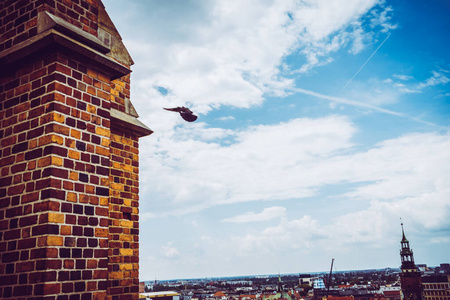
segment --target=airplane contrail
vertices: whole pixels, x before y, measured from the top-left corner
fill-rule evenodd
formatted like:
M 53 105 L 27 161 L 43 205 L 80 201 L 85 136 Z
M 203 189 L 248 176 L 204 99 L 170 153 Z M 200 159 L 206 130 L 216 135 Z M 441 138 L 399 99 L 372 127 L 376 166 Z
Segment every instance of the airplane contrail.
M 341 92 L 350 84 L 359 73 L 369 61 L 376 53 L 386 41 L 390 36 L 390 32 L 388 35 L 383 41 L 375 50 L 370 56 L 358 70 L 354 75 L 345 85 L 342 89 Z
M 296 87 L 297 88 L 290 88 L 291 91 L 315 97 L 321 99 L 328 100 L 332 102 L 344 104 L 352 106 L 357 107 L 365 108 L 383 113 L 392 115 L 400 117 L 407 117 L 402 113 L 386 109 L 373 105 L 344 98 L 340 97 L 332 96 L 316 92 L 309 90 Z
M 436 127 L 443 128 L 448 128 L 430 122 L 424 121 L 416 117 L 413 117 L 403 113 L 387 109 L 374 105 L 349 99 L 344 97 L 334 96 L 324 94 L 310 90 L 295 87 L 288 89 L 294 92 L 311 96 L 332 102 L 339 103 L 356 107 L 359 107 L 368 109 L 382 113 L 399 117 L 409 119 L 413 121 Z M 340 93 L 351 83 L 358 74 L 376 53 L 386 41 L 390 36 L 390 32 L 387 37 L 383 41 L 375 50 L 343 88 Z
M 382 113 L 399 117 L 409 119 L 413 121 L 432 126 L 442 128 L 446 128 L 448 127 L 438 125 L 430 122 L 424 121 L 418 118 L 407 115 L 403 113 L 387 109 L 377 106 L 341 97 L 332 96 L 324 94 L 301 88 L 296 87 L 294 88 L 288 88 L 293 92 L 311 96 L 321 99 L 352 106 L 364 108 L 368 109 Z

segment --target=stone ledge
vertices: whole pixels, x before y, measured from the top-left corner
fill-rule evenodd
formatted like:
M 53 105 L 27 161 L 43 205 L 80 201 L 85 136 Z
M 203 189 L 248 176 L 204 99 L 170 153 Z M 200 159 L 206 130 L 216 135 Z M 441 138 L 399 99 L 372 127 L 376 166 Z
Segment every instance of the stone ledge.
M 63 27 L 65 31 L 73 29 L 69 26 L 65 27 L 56 22 L 46 19 L 49 27 L 52 23 L 54 26 L 49 28 L 35 36 L 4 51 L 0 52 L 0 75 L 15 67 L 12 66 L 20 63 L 31 56 L 41 55 L 52 51 L 59 50 L 63 53 L 67 53 L 80 56 L 89 64 L 111 76 L 112 80 L 129 74 L 131 70 L 103 53 L 83 44 L 88 37 L 80 37 L 80 32 L 71 31 L 71 36 L 77 36 L 82 42 L 74 39 L 59 31 Z M 98 40 L 97 48 L 101 48 L 102 42 Z M 90 45 L 96 42 L 93 36 Z M 106 49 L 104 47 L 102 51 Z
M 119 111 L 115 109 L 110 109 L 111 124 L 111 128 L 115 128 L 127 132 L 132 132 L 140 137 L 147 136 L 154 132 L 144 124 L 134 117 L 123 112 Z
M 46 31 L 50 29 L 54 29 L 69 36 L 82 43 L 104 54 L 110 52 L 110 45 L 105 44 L 99 39 L 93 35 L 79 28 L 74 25 L 69 23 L 61 18 L 49 13 L 50 12 L 43 11 L 38 13 L 37 33 L 39 34 Z

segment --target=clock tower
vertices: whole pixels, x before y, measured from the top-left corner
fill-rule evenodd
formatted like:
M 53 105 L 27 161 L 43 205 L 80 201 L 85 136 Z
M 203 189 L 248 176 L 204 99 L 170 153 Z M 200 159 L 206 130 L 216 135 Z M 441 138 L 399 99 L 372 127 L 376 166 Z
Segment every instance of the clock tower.
M 421 274 L 414 262 L 413 252 L 409 245 L 409 242 L 406 238 L 403 227 L 403 223 L 401 223 L 402 229 L 402 235 L 400 255 L 401 255 L 401 271 L 400 275 L 401 283 L 402 294 L 404 300 L 422 300 L 422 289 Z

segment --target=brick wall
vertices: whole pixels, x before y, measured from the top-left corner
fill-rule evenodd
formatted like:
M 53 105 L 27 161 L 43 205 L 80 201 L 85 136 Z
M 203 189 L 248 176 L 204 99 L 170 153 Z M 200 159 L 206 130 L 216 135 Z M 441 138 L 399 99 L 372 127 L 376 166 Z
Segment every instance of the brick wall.
M 139 187 L 138 168 L 138 139 L 136 135 L 125 134 L 117 130 L 111 131 L 111 165 L 110 180 L 111 184 L 110 197 L 110 216 L 111 220 L 110 231 L 109 254 L 109 278 L 111 283 L 109 291 L 110 294 L 137 293 L 139 289 L 139 236 L 138 209 L 139 205 L 138 198 Z
M 0 108 L 0 297 L 14 299 L 107 299 L 138 299 L 139 250 L 138 195 L 139 190 L 138 139 L 152 132 L 136 119 L 137 115 L 129 100 L 130 94 L 128 56 L 122 62 L 119 55 L 110 60 L 107 53 L 98 53 L 98 49 L 109 48 L 95 40 L 90 44 L 99 46 L 94 51 L 89 45 L 81 48 L 70 47 L 71 39 L 79 37 L 79 41 L 93 41 L 89 35 L 96 36 L 99 29 L 97 21 L 99 11 L 104 11 L 102 3 L 94 0 L 30 1 L 7 1 L 0 3 Z M 46 30 L 38 20 L 44 11 L 58 17 L 53 29 L 64 28 L 64 33 L 73 30 L 70 38 Z M 27 44 L 27 38 L 35 36 L 34 44 Z M 82 30 L 84 35 L 73 29 L 71 25 Z M 93 60 L 91 53 L 95 53 L 97 60 Z M 121 64 L 113 65 L 118 59 Z
M 117 110 L 124 112 L 126 111 L 126 104 L 125 100 L 130 98 L 130 75 L 117 79 L 111 82 L 111 107 Z
M 81 292 L 105 290 L 107 277 L 109 166 L 109 117 L 108 80 L 101 81 L 85 66 L 58 54 L 54 54 L 19 71 L 3 84 L 3 94 L 8 100 L 2 102 L 2 153 L 1 166 L 3 189 L 1 206 L 6 218 L 2 221 L 3 237 L 1 248 L 7 250 L 2 256 L 4 274 L 8 274 L 8 287 L 4 287 L 4 297 L 12 293 L 14 297 L 33 290 L 33 295 L 51 294 L 65 292 Z M 49 280 L 54 283 L 41 283 Z
M 0 25 L 0 34 L 2 38 L 0 45 L 0 51 L 7 49 L 37 35 L 37 15 L 39 11 L 47 11 L 65 20 L 69 23 L 97 37 L 98 21 L 97 19 L 100 0 L 78 0 L 74 1 L 70 0 L 2 0 L 0 7 L 0 16 L 2 16 L 2 22 Z

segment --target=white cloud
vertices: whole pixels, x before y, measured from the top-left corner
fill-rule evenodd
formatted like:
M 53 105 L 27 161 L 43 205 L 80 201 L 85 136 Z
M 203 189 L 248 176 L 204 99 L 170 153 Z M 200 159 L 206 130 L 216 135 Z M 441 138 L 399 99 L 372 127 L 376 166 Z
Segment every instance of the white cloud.
M 337 0 L 328 1 L 324 0 L 309 0 L 297 5 L 299 9 L 294 12 L 294 20 L 298 20 L 296 27 L 302 29 L 297 32 L 304 30 L 307 32 L 302 37 L 303 40 L 314 41 L 319 41 L 331 35 L 357 19 L 369 11 L 379 1 L 360 1 L 356 0 L 346 1 L 345 6 L 341 1 Z
M 325 232 L 320 227 L 318 221 L 306 215 L 301 218 L 301 219 L 289 221 L 283 218 L 278 226 L 268 227 L 257 233 L 231 237 L 230 241 L 231 247 L 235 248 L 239 256 L 258 256 L 262 253 L 267 252 L 276 252 L 290 250 L 294 249 L 298 250 L 302 249 L 302 252 L 305 253 L 309 251 L 311 247 L 315 245 L 317 241 L 325 237 Z
M 124 41 L 134 60 L 139 62 L 134 68 L 134 76 L 133 102 L 141 115 L 153 120 L 158 120 L 155 110 L 169 104 L 183 105 L 188 104 L 201 113 L 206 113 L 212 109 L 224 105 L 246 108 L 261 104 L 265 97 L 269 95 L 281 97 L 289 93 L 285 90 L 294 86 L 293 80 L 285 76 L 286 66 L 284 60 L 288 55 L 302 52 L 307 62 L 298 70 L 304 72 L 333 61 L 329 54 L 349 45 L 351 53 L 358 53 L 372 38 L 360 20 L 367 12 L 378 4 L 379 0 L 347 0 L 344 6 L 340 0 L 301 1 L 286 0 L 272 2 L 250 1 L 234 1 L 202 3 L 187 2 L 183 8 L 159 5 L 155 3 L 136 7 L 120 16 L 122 18 L 139 19 L 142 13 L 150 14 L 148 30 L 140 35 L 124 36 Z
M 339 116 L 330 116 L 325 118 L 311 119 L 294 119 L 281 124 L 253 126 L 239 132 L 223 131 L 216 128 L 207 128 L 200 123 L 192 127 L 183 127 L 169 134 L 170 138 L 163 136 L 143 145 L 153 156 L 141 158 L 142 171 L 141 180 L 154 184 L 142 187 L 142 193 L 155 196 L 162 199 L 163 205 L 160 212 L 153 211 L 153 216 L 168 214 L 186 214 L 214 206 L 241 202 L 313 197 L 322 186 L 329 184 L 365 183 L 346 194 L 347 197 L 385 201 L 389 199 L 401 199 L 432 191 L 438 179 L 446 181 L 445 177 L 450 171 L 446 166 L 450 165 L 450 158 L 446 151 L 450 146 L 449 134 L 412 134 L 378 144 L 365 152 L 355 152 L 352 138 L 357 130 L 347 118 Z M 223 144 L 223 138 L 229 138 L 229 143 Z
M 379 90 L 385 92 L 383 97 L 376 97 L 379 99 L 394 99 L 395 102 L 401 94 L 406 94 L 423 93 L 426 88 L 439 85 L 444 85 L 450 82 L 450 78 L 445 75 L 450 72 L 446 70 L 440 69 L 439 71 L 431 70 L 432 76 L 419 83 L 414 83 L 410 81 L 415 78 L 411 77 L 413 76 L 402 74 L 393 74 L 392 77 L 402 82 L 395 81 L 390 78 L 384 80 L 381 82 L 387 86 Z M 368 93 L 372 94 L 371 89 Z
M 301 33 L 299 39 L 304 46 L 301 51 L 306 57 L 306 62 L 297 72 L 302 73 L 309 72 L 312 68 L 324 65 L 330 63 L 333 59 L 328 55 L 339 50 L 349 44 L 351 45 L 349 52 L 353 54 L 359 53 L 366 45 L 373 42 L 375 34 L 367 29 L 361 17 L 366 14 L 369 10 L 372 17 L 369 24 L 371 28 L 382 26 L 381 32 L 387 32 L 391 30 L 396 29 L 396 25 L 391 24 L 392 13 L 393 9 L 390 7 L 385 7 L 383 1 L 367 1 L 363 2 L 353 1 L 346 1 L 345 6 L 339 1 L 307 1 L 304 8 L 303 6 L 298 12 L 299 18 L 305 20 L 296 27 L 304 26 L 304 33 Z
M 142 168 L 142 181 L 155 183 L 142 188 L 142 193 L 156 195 L 165 203 L 165 213 L 185 214 L 216 205 L 252 201 L 286 199 L 294 197 L 307 197 L 315 194 L 314 188 L 329 176 L 319 179 L 307 173 L 320 161 L 352 147 L 350 138 L 356 130 L 346 117 L 334 116 L 316 119 L 297 119 L 275 125 L 262 125 L 250 127 L 248 130 L 235 133 L 232 144 L 225 146 L 209 140 L 191 139 L 194 137 L 209 136 L 201 132 L 208 129 L 201 127 L 191 127 L 190 132 L 186 129 L 179 139 L 169 139 L 162 137 L 143 145 L 146 150 L 154 154 L 150 157 L 141 157 L 141 165 L 150 167 Z
M 217 118 L 217 120 L 222 121 L 228 121 L 235 120 L 235 117 L 231 116 L 223 116 L 225 117 L 221 117 Z
M 449 73 L 449 72 L 445 70 L 442 70 L 438 71 L 432 71 L 432 76 L 427 79 L 423 82 L 419 83 L 417 87 L 419 89 L 423 89 L 427 87 L 432 86 L 443 84 L 447 84 L 450 80 L 445 74 Z
M 393 77 L 403 81 L 407 81 L 413 79 L 413 77 L 409 75 L 401 74 L 393 74 Z
M 434 238 L 430 239 L 430 243 L 435 244 L 439 244 L 443 243 L 447 244 L 448 242 L 450 245 L 450 238 L 448 237 L 437 237 L 439 238 Z
M 444 85 L 450 82 L 450 78 L 445 75 L 450 72 L 441 68 L 439 71 L 431 71 L 432 76 L 419 83 L 413 83 L 409 82 L 414 78 L 410 75 L 398 74 L 393 74 L 392 77 L 401 81 L 402 82 L 395 81 L 390 78 L 384 80 L 383 83 L 388 86 L 384 89 L 394 97 L 390 98 L 396 98 L 402 94 L 406 94 L 423 93 L 426 88 L 438 85 Z M 393 87 L 396 91 L 392 91 Z M 391 91 L 389 91 L 390 87 Z
M 399 103 L 409 95 L 426 93 L 429 87 L 444 85 L 449 83 L 450 79 L 447 75 L 449 71 L 442 69 L 431 71 L 431 76 L 418 83 L 413 76 L 402 74 L 393 74 L 392 77 L 381 80 L 375 77 L 369 79 L 364 81 L 360 81 L 356 80 L 352 82 L 351 88 L 343 90 L 343 96 L 339 97 L 331 96 L 304 90 L 297 88 L 292 90 L 297 92 L 312 95 L 317 94 L 319 98 L 357 107 L 363 107 L 367 109 L 394 115 L 433 126 L 439 126 L 432 122 L 425 121 L 421 118 L 417 118 L 402 112 L 398 112 L 383 108 L 388 106 Z M 444 97 L 446 93 L 435 95 L 434 98 Z M 442 91 L 430 90 L 434 93 L 439 93 Z M 358 99 L 358 101 L 352 100 L 353 99 Z
M 436 98 L 441 98 L 450 97 L 450 93 L 442 93 L 438 95 L 437 94 Z
M 408 86 L 402 83 L 394 83 L 393 86 L 394 87 L 402 94 L 406 94 L 421 93 L 421 91 L 422 90 L 411 87 L 408 87 Z
M 224 219 L 223 222 L 240 223 L 256 222 L 272 220 L 273 219 L 283 217 L 286 213 L 286 208 L 278 206 L 274 206 L 272 207 L 266 208 L 260 213 L 248 212 L 244 214 Z
M 360 21 L 356 21 L 352 23 L 353 29 L 354 30 L 350 33 L 353 37 L 352 49 L 351 47 L 350 52 L 350 53 L 355 54 L 359 53 L 364 47 L 365 45 L 365 40 L 368 39 L 366 32 L 364 30 Z
M 448 134 L 427 133 L 429 134 L 414 134 L 406 135 L 397 139 L 389 140 L 385 141 L 374 147 L 370 151 L 352 156 L 352 163 L 355 164 L 366 162 L 365 167 L 359 174 L 361 180 L 375 182 L 357 189 L 351 194 L 346 195 L 361 198 L 367 198 L 384 200 L 404 198 L 416 195 L 430 192 L 442 186 L 442 180 L 447 181 L 446 174 L 450 174 L 450 167 L 446 162 L 450 160 L 450 157 L 445 149 L 450 148 L 450 135 Z
M 374 27 L 381 26 L 382 28 L 381 32 L 388 32 L 397 28 L 399 26 L 396 24 L 391 24 L 393 8 L 390 6 L 386 7 L 383 7 L 382 11 L 374 10 L 372 12 L 373 17 L 371 20 L 371 26 Z
M 169 242 L 166 246 L 162 246 L 161 249 L 162 253 L 165 258 L 172 259 L 176 258 L 179 256 L 179 252 L 178 249 L 173 246 L 173 242 Z
M 410 81 L 413 77 L 409 75 L 397 74 L 393 74 L 393 77 L 397 79 L 403 82 L 396 82 L 389 78 L 384 81 L 384 83 L 391 84 L 395 88 L 402 94 L 421 93 L 427 88 L 438 85 L 444 85 L 450 82 L 450 78 L 446 76 L 449 72 L 443 69 L 437 70 L 431 70 L 432 76 L 419 83 L 406 83 L 406 81 Z
M 358 205 L 352 213 L 351 202 L 346 201 L 344 213 L 340 213 L 340 204 L 335 205 L 327 200 L 327 205 L 333 213 L 322 216 L 323 211 L 319 207 L 315 217 L 307 214 L 301 217 L 288 219 L 284 216 L 277 225 L 258 229 L 245 230 L 249 224 L 245 223 L 232 235 L 210 238 L 201 245 L 209 259 L 234 262 L 234 275 L 251 271 L 262 275 L 275 269 L 280 269 L 286 272 L 294 272 L 299 269 L 305 272 L 316 270 L 325 270 L 324 257 L 335 257 L 341 269 L 366 268 L 397 264 L 399 259 L 397 249 L 401 238 L 400 217 L 407 226 L 407 235 L 413 242 L 413 246 L 417 247 L 422 243 L 426 245 L 431 243 L 444 249 L 449 242 L 446 231 L 450 224 L 450 211 L 448 178 L 446 182 L 427 191 L 414 192 L 414 196 L 397 197 L 387 200 L 373 200 L 366 206 Z M 421 261 L 427 261 L 422 252 L 417 258 Z M 435 177 L 449 177 L 441 173 Z M 330 167 L 330 172 L 337 170 Z M 392 186 L 391 191 L 396 189 Z
M 408 135 L 400 138 L 387 141 L 368 151 L 353 155 L 341 156 L 324 163 L 328 172 L 335 173 L 343 182 L 359 182 L 361 188 L 356 188 L 354 193 L 332 196 L 336 199 L 346 199 L 345 213 L 336 213 L 335 217 L 328 215 L 319 221 L 320 213 L 315 217 L 306 215 L 298 219 L 283 218 L 278 225 L 265 228 L 261 230 L 233 236 L 226 243 L 236 250 L 239 256 L 246 256 L 248 260 L 253 257 L 291 253 L 303 254 L 307 257 L 319 253 L 323 256 L 329 252 L 334 257 L 350 253 L 357 247 L 368 251 L 398 244 L 400 237 L 400 218 L 408 225 L 409 233 L 419 232 L 426 243 L 445 244 L 449 242 L 446 232 L 450 225 L 450 178 L 450 155 L 446 150 L 450 145 L 450 134 L 429 133 Z M 334 204 L 329 200 L 326 204 L 339 212 L 340 204 Z M 353 258 L 344 255 L 345 263 L 351 265 Z M 360 205 L 365 201 L 369 201 L 368 206 Z M 351 202 L 356 205 L 354 210 L 351 206 Z M 374 256 L 373 259 L 381 259 Z

